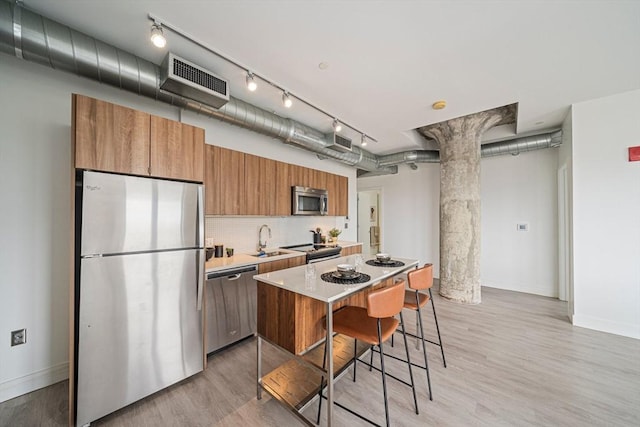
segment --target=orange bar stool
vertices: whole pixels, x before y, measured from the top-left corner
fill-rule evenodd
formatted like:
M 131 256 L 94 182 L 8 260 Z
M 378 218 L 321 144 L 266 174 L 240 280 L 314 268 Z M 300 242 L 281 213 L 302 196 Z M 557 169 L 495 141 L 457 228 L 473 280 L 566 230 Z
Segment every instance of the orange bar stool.
M 416 415 L 419 413 L 410 357 L 402 317 L 402 310 L 404 303 L 405 281 L 401 280 L 390 286 L 371 292 L 367 297 L 367 308 L 348 306 L 337 311 L 333 317 L 333 331 L 354 338 L 354 349 L 357 348 L 357 341 L 360 340 L 371 345 L 371 352 L 374 346 L 378 346 L 380 355 L 380 369 L 373 367 L 382 374 L 382 379 L 386 421 L 386 426 L 390 425 L 389 411 L 386 382 L 386 377 L 389 376 L 412 388 Z M 407 360 L 398 359 L 406 363 L 409 369 L 410 383 L 409 383 L 386 372 L 384 361 L 383 343 L 391 337 L 399 325 L 403 334 Z M 338 406 L 368 422 L 377 424 L 339 403 L 333 402 Z M 371 367 L 371 364 L 359 359 L 355 354 L 352 362 L 354 367 L 353 380 L 356 380 L 356 366 L 358 361 Z M 320 414 L 322 399 L 322 391 L 324 387 L 324 376 L 320 388 L 320 400 L 318 410 L 318 423 Z M 396 314 L 400 316 L 400 322 L 395 318 Z
M 432 396 L 425 341 L 440 346 L 444 368 L 446 368 L 446 362 L 436 313 L 431 289 L 433 285 L 433 264 L 425 264 L 422 268 L 418 268 L 407 273 L 409 290 L 406 290 L 404 298 L 404 308 L 416 311 L 417 325 L 421 336 L 417 336 L 407 332 L 406 334 L 421 340 L 425 366 L 413 365 L 426 370 L 430 400 L 432 400 Z M 431 302 L 435 323 L 438 338 L 438 342 L 431 341 L 425 338 L 421 312 L 421 308 L 425 306 L 430 300 Z M 428 295 L 419 291 L 428 289 Z

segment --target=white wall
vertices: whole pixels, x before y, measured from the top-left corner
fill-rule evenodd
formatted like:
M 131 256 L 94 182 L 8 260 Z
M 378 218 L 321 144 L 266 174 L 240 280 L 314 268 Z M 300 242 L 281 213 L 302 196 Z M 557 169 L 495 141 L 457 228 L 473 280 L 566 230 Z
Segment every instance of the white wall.
M 563 123 L 562 130 L 562 142 L 558 152 L 558 168 L 566 167 L 567 175 L 567 198 L 568 212 L 567 225 L 568 229 L 567 233 L 568 237 L 567 251 L 566 258 L 568 262 L 568 283 L 566 296 L 568 303 L 567 315 L 573 322 L 574 304 L 574 288 L 573 269 L 574 265 L 573 256 L 573 183 L 573 161 L 572 163 L 573 149 L 572 108 Z
M 554 297 L 557 297 L 557 149 L 545 149 L 520 154 L 485 158 L 481 160 L 481 243 L 481 278 L 483 286 L 487 286 Z M 520 223 L 528 224 L 528 231 L 518 231 L 516 226 Z
M 549 296 L 557 296 L 557 255 L 556 220 L 557 191 L 556 182 L 557 150 L 548 149 L 511 156 L 504 156 L 482 159 L 481 193 L 482 199 L 482 234 L 481 277 L 482 285 Z M 430 262 L 434 264 L 435 276 L 439 277 L 439 191 L 440 169 L 439 164 L 420 164 L 418 171 L 412 171 L 406 166 L 400 166 L 398 175 L 358 178 L 358 191 L 378 187 L 382 189 L 381 223 L 383 240 L 383 251 L 402 256 L 419 258 L 420 263 Z M 516 232 L 517 222 L 528 222 L 529 232 Z
M 71 109 L 71 92 L 80 93 L 173 119 L 180 119 L 180 111 L 173 107 L 104 85 L 1 54 L 0 63 L 0 197 L 2 203 L 0 210 L 0 402 L 66 378 L 68 367 L 68 303 L 70 236 L 71 164 L 70 141 Z M 355 170 L 333 161 L 319 161 L 314 154 L 292 148 L 276 140 L 186 111 L 183 115 L 183 121 L 206 128 L 206 142 L 287 162 L 324 170 L 349 177 L 349 212 L 356 213 Z M 27 327 L 27 344 L 10 348 L 10 331 Z M 356 220 L 340 237 L 344 240 L 356 240 Z M 344 220 L 335 218 L 336 227 Z
M 434 263 L 434 276 L 439 277 L 439 200 L 440 168 L 439 164 L 427 163 L 419 165 L 419 169 L 414 171 L 403 165 L 399 166 L 399 174 L 393 175 L 359 178 L 357 182 L 359 191 L 381 188 L 381 199 L 379 215 L 382 239 L 380 250 L 395 256 L 418 259 L 420 263 Z
M 640 162 L 628 162 L 628 147 L 640 145 L 640 90 L 576 104 L 572 107 L 573 143 L 573 243 L 574 265 L 574 324 L 613 333 L 640 338 Z

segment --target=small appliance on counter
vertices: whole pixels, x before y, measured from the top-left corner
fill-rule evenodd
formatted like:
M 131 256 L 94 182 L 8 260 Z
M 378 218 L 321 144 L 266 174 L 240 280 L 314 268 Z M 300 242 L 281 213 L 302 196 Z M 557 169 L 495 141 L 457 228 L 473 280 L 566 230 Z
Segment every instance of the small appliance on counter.
M 214 257 L 216 258 L 220 258 L 224 256 L 224 246 L 222 245 L 214 245 Z
M 321 231 L 319 228 L 315 230 L 310 230 L 311 233 L 313 233 L 313 244 L 316 245 L 322 244 L 322 238 Z

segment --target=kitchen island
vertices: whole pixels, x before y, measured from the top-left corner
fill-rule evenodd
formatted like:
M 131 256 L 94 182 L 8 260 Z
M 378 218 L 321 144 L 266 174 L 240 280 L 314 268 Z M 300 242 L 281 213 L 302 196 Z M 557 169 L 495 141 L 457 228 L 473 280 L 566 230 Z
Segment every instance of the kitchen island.
M 366 297 L 370 291 L 393 282 L 395 276 L 417 266 L 418 260 L 393 258 L 403 265 L 391 266 L 363 265 L 360 272 L 370 277 L 366 282 L 347 285 L 326 282 L 322 278 L 323 274 L 336 271 L 337 265 L 346 263 L 355 264 L 356 255 L 316 263 L 315 279 L 305 278 L 306 265 L 254 276 L 258 283 L 258 298 L 257 383 L 259 399 L 263 389 L 290 408 L 305 421 L 310 422 L 298 412 L 318 393 L 321 375 L 327 377 L 327 406 L 328 424 L 331 425 L 333 404 L 333 387 L 334 377 L 347 367 L 353 354 L 353 340 L 338 335 L 333 338 L 332 323 L 333 312 L 345 304 L 366 307 Z M 261 356 L 263 340 L 287 351 L 296 357 L 263 377 L 261 370 Z M 325 369 L 323 362 L 324 346 L 325 342 L 328 356 Z M 359 346 L 358 353 L 366 351 L 366 346 Z M 326 374 L 333 371 L 333 375 Z

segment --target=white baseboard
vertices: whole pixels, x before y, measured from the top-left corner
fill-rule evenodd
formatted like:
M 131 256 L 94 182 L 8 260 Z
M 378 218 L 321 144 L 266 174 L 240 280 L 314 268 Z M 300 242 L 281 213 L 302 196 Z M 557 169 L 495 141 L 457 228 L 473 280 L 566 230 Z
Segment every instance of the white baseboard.
M 558 298 L 557 291 L 553 289 L 546 287 L 515 287 L 507 285 L 497 284 L 494 283 L 490 284 L 486 284 L 482 283 L 481 286 L 484 287 L 498 289 L 506 290 L 536 295 L 554 298 Z
M 55 366 L 48 368 L 20 377 L 0 383 L 0 403 L 22 395 L 59 382 L 68 378 L 69 363 L 65 362 Z
M 573 325 L 586 328 L 609 333 L 623 336 L 638 339 L 640 339 L 640 325 L 636 324 L 623 323 L 595 317 L 582 315 L 577 313 L 574 313 L 572 320 Z

